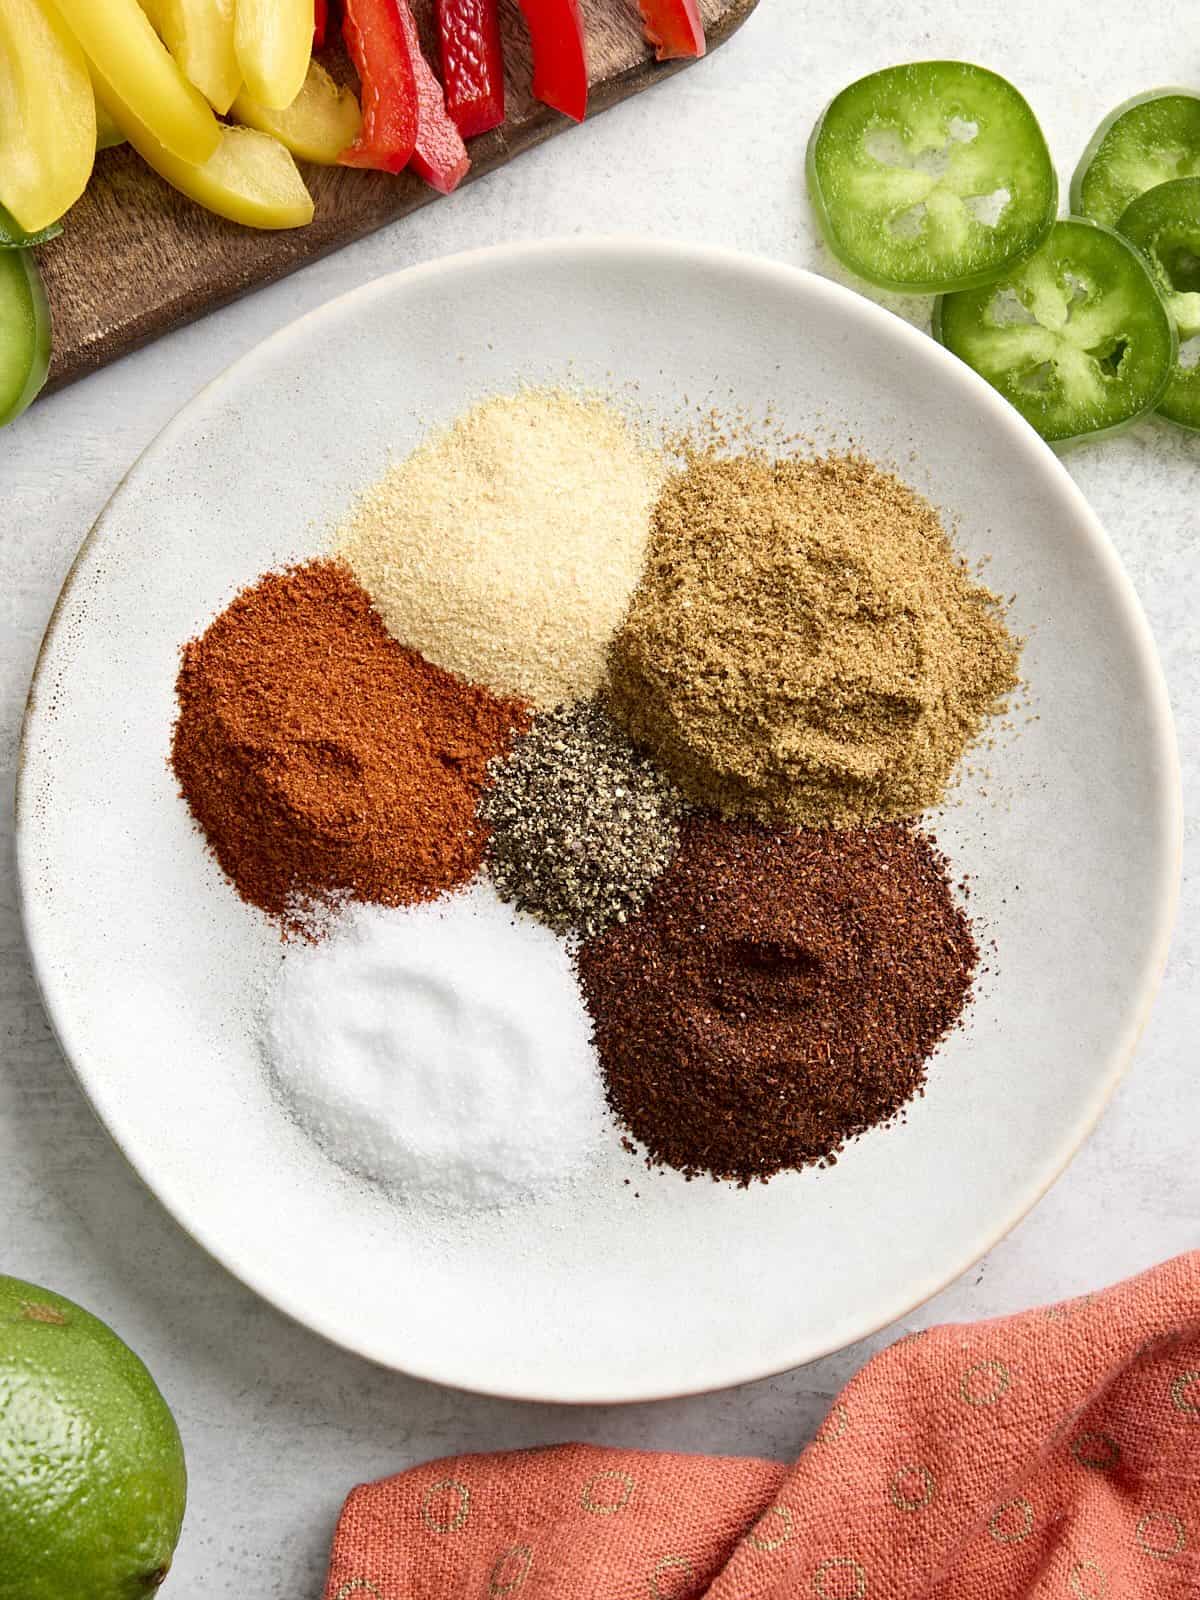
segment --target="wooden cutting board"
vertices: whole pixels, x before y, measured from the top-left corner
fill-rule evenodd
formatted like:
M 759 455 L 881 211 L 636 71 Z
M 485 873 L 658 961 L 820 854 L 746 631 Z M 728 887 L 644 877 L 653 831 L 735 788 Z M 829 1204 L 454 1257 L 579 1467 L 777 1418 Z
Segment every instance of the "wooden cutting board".
M 281 232 L 248 230 L 206 213 L 165 184 L 126 146 L 100 153 L 88 191 L 71 211 L 64 234 L 38 251 L 53 316 L 54 344 L 49 387 L 60 387 L 162 334 L 330 252 L 441 197 L 409 172 L 398 177 L 341 168 L 303 167 L 316 203 L 315 220 L 306 228 Z M 591 82 L 589 116 L 651 86 L 691 62 L 656 63 L 643 38 L 635 0 L 581 0 L 587 24 Z M 472 168 L 467 181 L 492 171 L 543 140 L 572 128 L 573 123 L 532 99 L 530 52 L 515 0 L 501 0 L 507 83 L 507 120 L 503 126 L 470 142 Z M 710 51 L 726 40 L 752 12 L 759 0 L 700 0 Z M 437 64 L 433 0 L 414 0 L 428 55 Z

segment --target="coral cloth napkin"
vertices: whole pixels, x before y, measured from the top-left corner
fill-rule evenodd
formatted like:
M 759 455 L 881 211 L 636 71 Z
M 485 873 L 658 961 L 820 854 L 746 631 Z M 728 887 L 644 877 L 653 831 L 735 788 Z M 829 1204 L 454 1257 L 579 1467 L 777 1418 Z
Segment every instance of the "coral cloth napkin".
M 1069 1600 L 1196 1600 L 1200 1595 L 1200 1256 L 1197 1251 L 1098 1294 L 986 1323 L 944 1326 L 907 1336 L 871 1360 L 842 1392 L 815 1438 L 791 1468 L 760 1460 L 642 1453 L 577 1445 L 434 1462 L 351 1492 L 336 1533 L 325 1600 L 693 1600 Z

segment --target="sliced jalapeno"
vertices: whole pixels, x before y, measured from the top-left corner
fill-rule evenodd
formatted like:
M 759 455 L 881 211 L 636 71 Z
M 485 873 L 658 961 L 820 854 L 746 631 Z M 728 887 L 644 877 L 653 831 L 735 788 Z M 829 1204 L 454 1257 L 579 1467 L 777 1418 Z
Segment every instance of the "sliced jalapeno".
M 1115 228 L 1131 201 L 1147 190 L 1175 178 L 1200 175 L 1200 95 L 1181 89 L 1159 89 L 1126 102 L 1100 124 L 1076 170 L 1071 182 L 1071 210 L 1076 213 Z
M 882 287 L 913 292 L 963 290 L 989 280 L 1036 248 L 1051 226 L 1057 210 L 1057 180 L 1044 137 L 1029 104 L 1010 83 L 987 69 L 955 61 L 930 61 L 882 70 L 853 83 L 830 103 L 815 128 L 808 148 L 808 182 L 814 208 L 831 249 L 852 272 Z
M 1111 229 L 1086 220 L 1070 218 L 1056 223 L 1045 243 L 1032 257 L 991 285 L 941 297 L 935 306 L 934 331 L 943 344 L 989 381 L 1048 440 L 1056 443 L 1115 430 L 1158 405 L 1170 379 L 1176 353 L 1175 331 L 1144 256 Z
M 1136 198 L 1122 215 L 1117 230 L 1147 256 L 1178 337 L 1178 352 L 1168 385 L 1158 407 L 1160 413 L 1181 426 L 1200 430 L 1200 177 L 1187 177 L 1159 185 Z
M 50 316 L 47 301 L 31 250 L 7 249 L 0 252 L 0 427 L 14 419 L 33 399 L 41 388 L 47 375 L 50 352 Z

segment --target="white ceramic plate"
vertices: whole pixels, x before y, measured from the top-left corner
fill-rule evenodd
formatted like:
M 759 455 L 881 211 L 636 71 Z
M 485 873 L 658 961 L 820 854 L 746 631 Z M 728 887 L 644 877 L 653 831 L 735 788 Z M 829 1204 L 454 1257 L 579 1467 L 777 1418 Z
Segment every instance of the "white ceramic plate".
M 19 859 L 27 930 L 49 1016 L 95 1109 L 138 1172 L 200 1244 L 281 1309 L 341 1344 L 416 1375 L 495 1394 L 567 1401 L 640 1400 L 734 1384 L 817 1358 L 895 1319 L 969 1266 L 1040 1197 L 1094 1125 L 1144 1022 L 1167 948 L 1179 868 L 1178 769 L 1165 690 L 1142 612 L 1105 536 L 1059 461 L 988 387 L 925 336 L 846 289 L 794 269 L 697 248 L 603 239 L 490 250 L 404 272 L 349 294 L 273 336 L 198 395 L 155 441 L 124 482 L 82 550 L 50 626 L 32 693 L 19 789 Z M 748 1191 L 642 1173 L 618 1148 L 586 1197 L 454 1225 L 431 1225 L 334 1167 L 287 1121 L 270 1096 L 252 1044 L 254 998 L 280 958 L 276 931 L 239 901 L 205 852 L 166 769 L 178 650 L 245 584 L 284 560 L 316 553 L 353 494 L 433 423 L 523 379 L 623 388 L 643 411 L 676 416 L 680 400 L 775 411 L 783 426 L 893 462 L 953 518 L 970 557 L 990 555 L 993 586 L 1014 594 L 1036 717 L 1003 741 L 937 824 L 943 846 L 976 883 L 972 906 L 999 950 L 967 1028 L 944 1048 L 905 1124 L 862 1138 L 831 1171 L 794 1174 Z

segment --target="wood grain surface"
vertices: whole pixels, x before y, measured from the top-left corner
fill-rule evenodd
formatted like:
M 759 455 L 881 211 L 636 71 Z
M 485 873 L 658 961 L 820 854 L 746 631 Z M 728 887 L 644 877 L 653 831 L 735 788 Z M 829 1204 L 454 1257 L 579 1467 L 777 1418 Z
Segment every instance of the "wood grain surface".
M 409 172 L 394 176 L 342 168 L 302 167 L 316 203 L 315 220 L 306 228 L 267 233 L 237 226 L 202 210 L 159 179 L 127 145 L 100 153 L 89 188 L 70 213 L 64 233 L 38 252 L 53 315 L 54 343 L 49 388 L 60 387 L 152 339 L 442 197 Z M 656 63 L 643 38 L 635 0 L 582 0 L 587 23 L 591 85 L 588 115 L 594 115 L 692 63 Z M 503 126 L 469 142 L 472 181 L 574 124 L 532 98 L 530 48 L 515 0 L 501 0 L 507 79 L 507 120 Z M 759 0 L 700 0 L 710 52 L 737 30 Z M 438 63 L 433 0 L 414 0 L 428 55 Z M 321 54 L 335 76 L 346 77 L 350 68 L 335 52 Z

